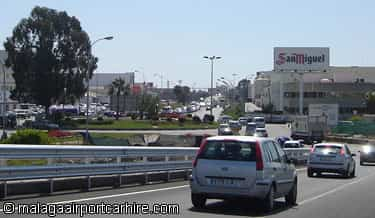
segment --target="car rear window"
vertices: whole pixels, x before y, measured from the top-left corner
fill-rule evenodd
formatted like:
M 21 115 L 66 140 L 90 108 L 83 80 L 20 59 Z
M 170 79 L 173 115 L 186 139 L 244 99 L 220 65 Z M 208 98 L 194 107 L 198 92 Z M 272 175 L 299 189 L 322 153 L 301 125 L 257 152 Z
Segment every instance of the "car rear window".
M 263 129 L 257 129 L 256 132 L 260 132 L 265 133 L 267 131 Z
M 314 151 L 314 153 L 327 154 L 335 154 L 340 153 L 342 147 L 338 146 L 324 145 L 318 145 L 320 146 L 315 146 Z
M 299 144 L 297 143 L 286 143 L 285 142 L 284 147 L 289 148 L 287 147 L 291 148 L 295 148 L 299 147 Z
M 255 144 L 254 142 L 249 142 L 227 141 L 208 141 L 204 149 L 200 155 L 199 158 L 205 159 L 220 160 L 243 161 L 256 161 Z
M 254 120 L 257 122 L 264 122 L 264 118 L 255 118 Z

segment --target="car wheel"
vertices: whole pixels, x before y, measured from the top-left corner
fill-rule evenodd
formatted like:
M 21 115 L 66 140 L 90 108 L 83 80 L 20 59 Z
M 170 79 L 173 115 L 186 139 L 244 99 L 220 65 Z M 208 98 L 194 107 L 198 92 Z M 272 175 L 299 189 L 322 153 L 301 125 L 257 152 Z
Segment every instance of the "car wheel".
M 292 188 L 289 192 L 288 195 L 285 196 L 286 203 L 291 206 L 296 205 L 297 195 L 297 180 L 295 180 L 295 181 Z
M 196 208 L 204 208 L 206 203 L 206 199 L 203 195 L 199 194 L 191 194 L 191 198 L 193 206 Z
M 351 178 L 354 178 L 355 176 L 355 165 L 350 175 Z
M 307 171 L 307 176 L 309 177 L 313 177 L 313 173 L 314 173 L 312 169 L 308 168 Z
M 348 169 L 344 171 L 343 176 L 343 177 L 348 178 L 350 178 L 350 171 L 348 166 Z
M 274 187 L 273 184 L 270 188 L 269 192 L 264 200 L 264 205 L 263 207 L 265 212 L 269 212 L 273 210 L 274 206 Z

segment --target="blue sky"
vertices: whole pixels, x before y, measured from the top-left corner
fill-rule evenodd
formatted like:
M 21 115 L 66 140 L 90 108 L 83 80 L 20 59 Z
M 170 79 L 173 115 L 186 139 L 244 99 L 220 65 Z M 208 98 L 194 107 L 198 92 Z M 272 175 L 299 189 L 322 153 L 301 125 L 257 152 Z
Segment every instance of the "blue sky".
M 84 30 L 88 32 L 92 40 L 107 35 L 115 36 L 114 41 L 104 41 L 97 44 L 93 51 L 99 58 L 99 67 L 97 72 L 125 72 L 137 70 L 144 73 L 146 81 L 161 82 L 153 73 L 162 73 L 168 79 L 176 82 L 181 79 L 183 84 L 198 87 L 208 87 L 210 83 L 209 63 L 201 57 L 207 55 L 223 56 L 222 60 L 215 62 L 215 78 L 222 77 L 233 79 L 232 73 L 240 74 L 237 79 L 259 71 L 273 69 L 273 47 L 292 46 L 319 46 L 330 47 L 330 65 L 341 66 L 361 65 L 368 66 L 375 66 L 375 32 L 373 24 L 375 20 L 375 1 L 316 0 L 312 1 L 290 0 L 264 0 L 260 1 L 250 0 L 132 0 L 79 0 L 3 0 L 0 18 L 0 39 L 2 43 L 11 33 L 13 28 L 22 18 L 27 17 L 34 6 L 38 5 L 67 11 L 69 15 L 78 17 Z M 136 81 L 143 81 L 143 76 L 140 72 L 136 77 Z

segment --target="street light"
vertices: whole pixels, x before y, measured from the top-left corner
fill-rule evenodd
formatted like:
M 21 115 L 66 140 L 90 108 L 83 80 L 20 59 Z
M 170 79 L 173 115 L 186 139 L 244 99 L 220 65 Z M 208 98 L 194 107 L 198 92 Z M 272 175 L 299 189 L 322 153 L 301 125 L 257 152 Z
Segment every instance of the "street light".
M 88 64 L 86 76 L 87 87 L 86 102 L 86 130 L 85 141 L 88 145 L 89 137 L 88 127 L 89 113 L 89 90 L 90 86 L 89 82 L 90 78 L 89 79 L 89 74 L 91 67 L 92 62 L 91 55 Z M 90 46 L 89 49 L 91 53 L 91 50 L 96 43 L 103 40 L 111 40 L 115 37 L 111 36 L 107 36 L 107 37 L 100 38 L 96 40 L 90 44 L 88 45 Z
M 3 120 L 2 118 L 3 132 L 1 138 L 1 139 L 5 139 L 7 138 L 6 129 L 5 131 L 6 125 L 6 108 L 7 104 L 6 97 L 6 80 L 5 63 L 1 60 L 0 60 L 2 65 L 3 75 Z
M 214 64 L 214 60 L 217 59 L 221 59 L 221 57 L 215 56 L 205 56 L 202 58 L 209 59 L 211 63 L 211 83 L 210 100 L 210 105 L 211 103 L 210 110 L 210 115 L 212 116 L 213 100 L 213 75 L 214 67 L 213 69 Z

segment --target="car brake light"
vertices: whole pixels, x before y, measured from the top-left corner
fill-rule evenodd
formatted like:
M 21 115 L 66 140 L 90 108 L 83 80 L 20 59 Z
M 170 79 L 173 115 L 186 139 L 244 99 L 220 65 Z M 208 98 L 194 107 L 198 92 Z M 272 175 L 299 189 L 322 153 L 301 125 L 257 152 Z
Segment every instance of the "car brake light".
M 195 158 L 193 162 L 193 168 L 196 167 L 198 160 L 199 157 L 201 153 L 202 153 L 207 142 L 205 138 L 201 143 L 200 147 Z
M 256 148 L 255 146 L 256 154 L 256 170 L 259 171 L 263 170 L 264 166 L 263 165 L 263 160 L 261 152 L 261 150 L 259 142 L 256 142 Z
M 341 148 L 340 153 L 340 155 L 345 155 L 345 153 L 344 148 Z

